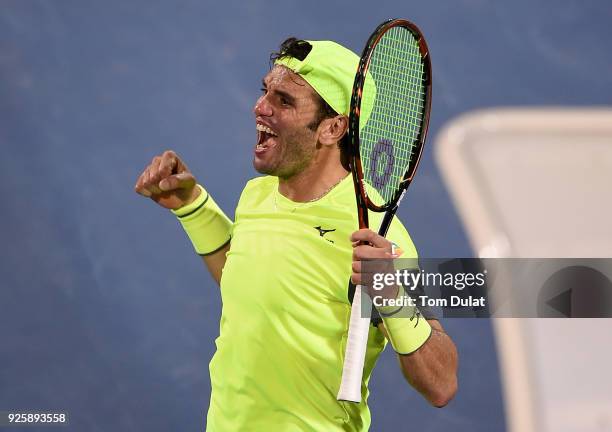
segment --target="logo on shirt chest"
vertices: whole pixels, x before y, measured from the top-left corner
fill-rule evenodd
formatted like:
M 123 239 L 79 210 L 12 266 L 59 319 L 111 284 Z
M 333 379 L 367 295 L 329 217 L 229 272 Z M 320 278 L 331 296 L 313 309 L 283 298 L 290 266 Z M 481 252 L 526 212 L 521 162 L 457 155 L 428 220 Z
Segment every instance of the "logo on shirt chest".
M 324 237 L 327 233 L 336 231 L 336 229 L 324 229 L 320 226 L 315 226 L 317 227 L 314 227 L 319 233 L 321 237 L 326 238 L 324 239 L 332 243 L 334 243 L 334 241 Z

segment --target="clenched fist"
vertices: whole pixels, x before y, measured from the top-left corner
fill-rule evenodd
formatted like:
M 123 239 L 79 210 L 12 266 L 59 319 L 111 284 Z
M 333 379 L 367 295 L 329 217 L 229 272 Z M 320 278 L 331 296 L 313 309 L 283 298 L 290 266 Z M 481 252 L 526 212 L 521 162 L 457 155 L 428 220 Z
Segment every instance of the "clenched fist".
M 398 291 L 395 285 L 386 286 L 382 291 L 373 285 L 375 275 L 384 276 L 388 274 L 392 275 L 395 271 L 393 263 L 393 259 L 398 258 L 392 243 L 384 237 L 369 229 L 361 229 L 351 234 L 351 240 L 353 243 L 353 256 L 351 280 L 355 285 L 361 285 L 367 289 L 370 296 L 381 296 L 385 298 L 396 298 Z
M 172 151 L 166 151 L 160 156 L 154 157 L 150 165 L 145 168 L 135 184 L 134 189 L 137 193 L 150 198 L 162 207 L 175 210 L 188 204 L 194 201 L 200 193 L 200 188 L 196 187 L 196 180 L 188 168 L 176 154 Z

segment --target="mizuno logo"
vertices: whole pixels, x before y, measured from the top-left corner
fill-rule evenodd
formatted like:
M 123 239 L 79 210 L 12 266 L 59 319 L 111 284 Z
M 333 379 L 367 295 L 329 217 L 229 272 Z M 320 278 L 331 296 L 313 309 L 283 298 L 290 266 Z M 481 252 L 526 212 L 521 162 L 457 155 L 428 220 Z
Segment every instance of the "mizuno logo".
M 318 227 L 314 227 L 319 233 L 321 237 L 325 238 L 325 234 L 336 231 L 336 229 L 324 229 L 320 226 L 316 226 Z M 333 240 L 325 239 L 329 241 L 329 242 L 334 243 Z

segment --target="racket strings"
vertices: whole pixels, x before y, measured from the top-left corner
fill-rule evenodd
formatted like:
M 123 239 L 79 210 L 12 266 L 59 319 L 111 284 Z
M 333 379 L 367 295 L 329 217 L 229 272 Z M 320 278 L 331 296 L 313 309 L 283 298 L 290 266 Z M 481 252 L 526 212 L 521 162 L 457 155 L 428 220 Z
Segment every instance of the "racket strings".
M 382 205 L 392 200 L 405 173 L 410 164 L 416 162 L 418 151 L 417 147 L 425 110 L 425 68 L 422 60 L 418 43 L 410 31 L 402 27 L 394 27 L 384 34 L 372 53 L 366 80 L 374 79 L 375 97 L 370 115 L 365 125 L 360 125 L 360 150 L 365 181 L 369 184 L 368 196 L 377 205 Z M 370 87 L 366 83 L 365 92 Z M 367 99 L 365 93 L 362 100 Z M 372 187 L 377 193 L 372 193 Z

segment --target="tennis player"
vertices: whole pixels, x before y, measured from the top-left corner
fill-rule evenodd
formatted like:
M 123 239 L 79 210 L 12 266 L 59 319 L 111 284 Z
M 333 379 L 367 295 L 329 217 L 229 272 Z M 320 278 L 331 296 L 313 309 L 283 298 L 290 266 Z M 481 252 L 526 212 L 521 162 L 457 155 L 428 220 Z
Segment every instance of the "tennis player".
M 363 403 L 337 402 L 350 314 L 349 277 L 356 284 L 361 282 L 361 262 L 366 259 L 395 257 L 396 244 L 406 258 L 418 255 L 407 231 L 396 217 L 386 239 L 367 229 L 354 232 L 357 222 L 354 188 L 349 174 L 345 141 L 351 90 L 359 56 L 332 41 L 305 41 L 289 38 L 271 58 L 275 64 L 263 79 L 262 93 L 254 107 L 256 137 L 253 160 L 254 168 L 263 175 L 248 182 L 241 195 L 232 223 L 175 152 L 167 151 L 155 158 L 138 179 L 134 189 L 175 214 L 215 280 L 220 283 L 223 306 L 217 348 L 210 365 L 212 391 L 206 429 L 213 432 L 242 431 L 367 431 L 370 424 L 367 383 L 376 361 L 388 339 L 398 355 L 400 367 L 405 379 L 435 407 L 445 406 L 457 391 L 457 356 L 455 346 L 438 321 L 425 310 L 414 310 L 411 317 L 426 316 L 416 320 L 395 317 L 396 310 L 380 310 L 382 317 L 370 329 L 362 389 Z M 379 226 L 381 214 L 370 214 L 371 226 Z

